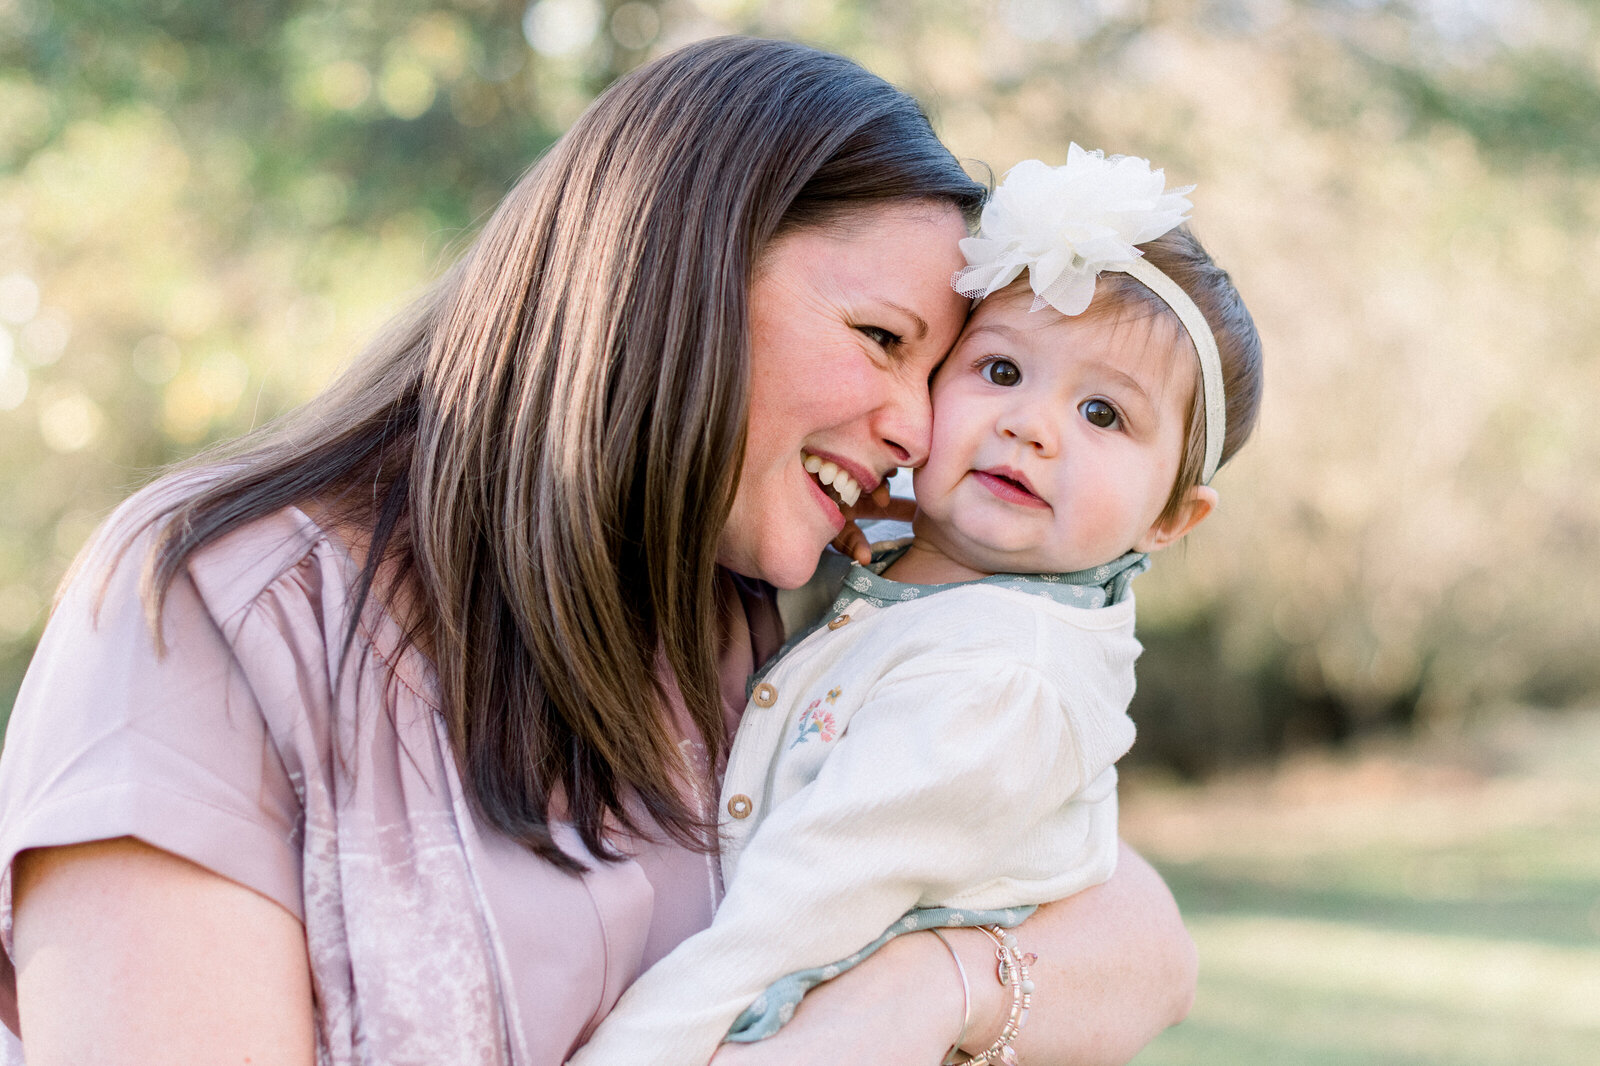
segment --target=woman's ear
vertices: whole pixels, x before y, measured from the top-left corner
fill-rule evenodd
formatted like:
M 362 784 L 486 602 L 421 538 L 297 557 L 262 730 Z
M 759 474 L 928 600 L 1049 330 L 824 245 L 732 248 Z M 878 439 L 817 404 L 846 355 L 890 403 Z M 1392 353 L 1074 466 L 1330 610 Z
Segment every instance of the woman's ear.
M 1218 497 L 1217 491 L 1208 485 L 1190 487 L 1175 515 L 1167 519 L 1157 521 L 1134 546 L 1134 550 L 1147 553 L 1168 547 L 1186 535 L 1202 522 L 1217 507 Z

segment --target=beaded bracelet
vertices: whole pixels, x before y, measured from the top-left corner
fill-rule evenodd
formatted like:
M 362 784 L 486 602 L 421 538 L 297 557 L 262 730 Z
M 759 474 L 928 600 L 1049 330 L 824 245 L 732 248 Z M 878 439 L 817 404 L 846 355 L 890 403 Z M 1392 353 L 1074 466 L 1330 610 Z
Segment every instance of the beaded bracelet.
M 1001 926 L 977 926 L 996 944 L 997 980 L 1011 991 L 1012 999 L 1008 1017 L 997 1039 L 985 1050 L 959 1062 L 955 1066 L 1017 1066 L 1018 1060 L 1013 1045 L 1028 1015 L 1034 986 L 1028 967 L 1037 957 L 1020 952 L 1016 937 Z

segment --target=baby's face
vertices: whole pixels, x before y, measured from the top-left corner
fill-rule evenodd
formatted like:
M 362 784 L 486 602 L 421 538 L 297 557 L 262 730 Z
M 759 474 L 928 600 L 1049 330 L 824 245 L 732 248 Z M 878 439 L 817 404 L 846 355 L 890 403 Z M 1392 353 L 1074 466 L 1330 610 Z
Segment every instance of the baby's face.
M 1131 549 L 1150 550 L 1160 545 L 1156 526 L 1179 468 L 1186 412 L 1194 396 L 1197 360 L 1185 334 L 1166 316 L 1125 319 L 1115 314 L 1071 319 L 1048 307 L 1030 313 L 1031 291 L 997 293 L 980 304 L 932 383 L 933 429 L 929 462 L 915 473 L 916 536 L 968 567 L 986 572 L 1068 572 L 1105 564 Z

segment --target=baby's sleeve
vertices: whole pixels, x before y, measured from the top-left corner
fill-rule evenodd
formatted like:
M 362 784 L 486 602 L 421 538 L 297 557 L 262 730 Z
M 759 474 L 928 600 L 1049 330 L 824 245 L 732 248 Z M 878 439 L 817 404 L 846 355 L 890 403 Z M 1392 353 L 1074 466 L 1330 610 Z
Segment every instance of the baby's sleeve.
M 855 714 L 815 779 L 775 808 L 752 837 L 712 927 L 686 941 L 639 978 L 573 1061 L 573 1066 L 620 1062 L 703 1066 L 736 1018 L 775 978 L 842 959 L 858 951 L 913 906 L 940 898 L 1007 868 L 1042 819 L 1065 804 L 1083 783 L 1072 733 L 1054 684 L 1026 665 L 999 669 L 976 682 L 970 670 L 918 668 L 889 676 Z
M 137 586 L 142 541 L 137 541 L 122 556 L 101 593 L 102 567 L 86 564 L 66 591 L 42 637 L 14 705 L 0 762 L 0 1018 L 15 1030 L 15 977 L 12 967 L 12 862 L 21 851 L 129 836 L 184 858 L 260 893 L 300 917 L 300 802 L 233 648 L 186 573 L 171 584 L 163 617 L 166 654 L 157 655 Z

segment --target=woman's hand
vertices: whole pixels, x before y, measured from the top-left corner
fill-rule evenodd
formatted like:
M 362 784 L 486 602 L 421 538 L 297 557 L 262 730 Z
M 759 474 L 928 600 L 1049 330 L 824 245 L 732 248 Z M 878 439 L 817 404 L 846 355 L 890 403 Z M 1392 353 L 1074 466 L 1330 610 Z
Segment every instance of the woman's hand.
M 844 509 L 846 525 L 831 543 L 836 550 L 865 566 L 871 561 L 870 543 L 857 524 L 858 520 L 882 520 L 911 521 L 916 511 L 915 500 L 892 496 L 886 479 L 869 494 L 864 494 L 854 506 Z
M 1116 874 L 1104 884 L 1043 907 L 1016 931 L 1022 950 L 1039 956 L 1032 968 L 1036 988 L 1029 1017 L 1016 1045 L 1019 1059 L 1031 1066 L 1119 1066 L 1129 1061 L 1161 1031 L 1185 1018 L 1192 1003 L 1197 971 L 1196 953 L 1168 889 L 1153 868 L 1123 843 Z M 962 1024 L 961 984 L 947 951 L 933 936 L 919 933 L 900 937 L 852 970 L 810 992 L 791 1022 L 770 1039 L 751 1044 L 722 1046 L 712 1066 L 782 1066 L 827 1061 L 933 1066 L 940 1062 Z M 981 1051 L 996 1037 L 1010 1006 L 996 979 L 993 947 L 977 930 L 944 931 L 963 961 L 972 998 L 966 1051 Z
M 314 1056 L 311 984 L 303 928 L 293 915 L 265 897 L 173 855 L 127 838 L 24 852 L 16 859 L 14 939 L 19 1002 L 28 1066 L 88 1063 L 148 1064 L 249 1062 L 264 1066 L 311 1066 Z

